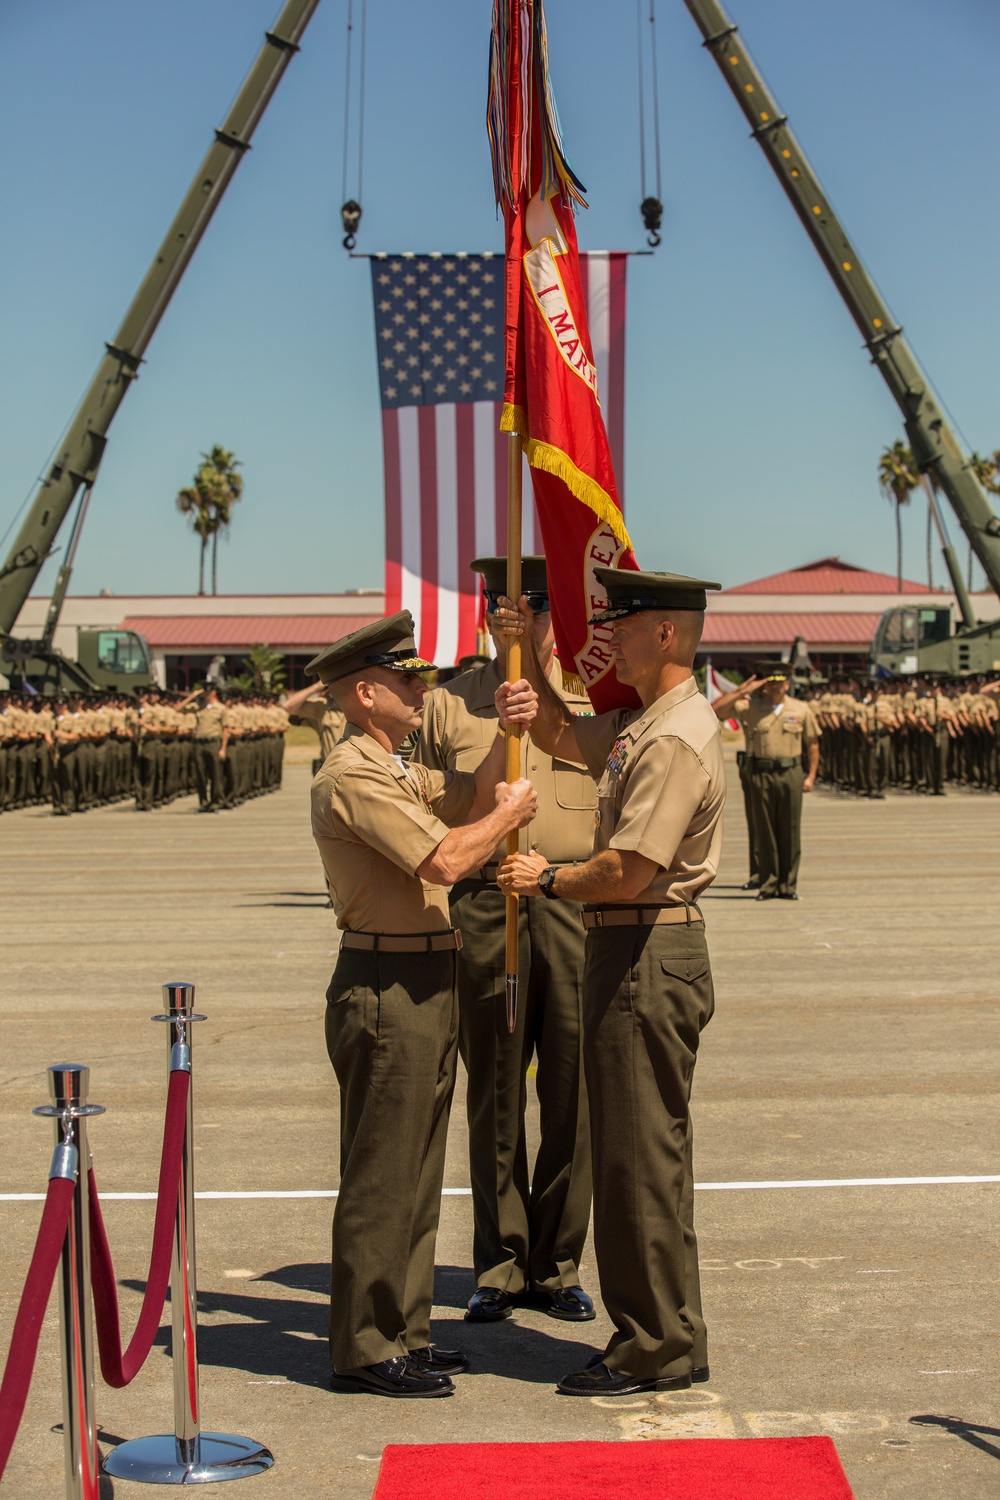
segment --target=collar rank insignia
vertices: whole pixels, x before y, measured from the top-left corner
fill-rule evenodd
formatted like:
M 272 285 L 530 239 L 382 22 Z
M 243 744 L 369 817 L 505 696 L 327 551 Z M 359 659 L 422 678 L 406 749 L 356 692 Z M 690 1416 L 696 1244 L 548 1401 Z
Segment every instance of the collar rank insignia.
M 630 743 L 627 737 L 622 736 L 615 741 L 608 759 L 607 766 L 608 771 L 616 775 L 620 773 L 626 762 L 630 747 Z

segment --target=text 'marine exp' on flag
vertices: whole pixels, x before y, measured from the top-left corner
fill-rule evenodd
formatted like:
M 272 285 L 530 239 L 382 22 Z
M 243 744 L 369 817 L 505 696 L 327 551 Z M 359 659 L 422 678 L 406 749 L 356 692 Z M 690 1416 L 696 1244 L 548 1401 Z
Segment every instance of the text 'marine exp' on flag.
M 377 255 L 371 265 L 383 431 L 386 545 L 385 581 L 387 614 L 407 607 L 415 619 L 418 652 L 444 666 L 476 651 L 480 580 L 468 570 L 473 557 L 506 553 L 506 435 L 499 432 L 504 380 L 504 258 L 501 254 Z M 623 465 L 626 280 L 626 254 L 594 251 L 579 257 L 603 412 L 618 475 Z M 523 551 L 533 554 L 543 549 L 528 482 L 525 483 Z

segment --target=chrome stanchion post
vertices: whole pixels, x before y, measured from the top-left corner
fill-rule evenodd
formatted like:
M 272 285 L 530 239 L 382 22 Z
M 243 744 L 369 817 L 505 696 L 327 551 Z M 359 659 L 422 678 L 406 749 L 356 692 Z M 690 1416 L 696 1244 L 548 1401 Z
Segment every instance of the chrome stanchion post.
M 99 1500 L 99 1469 L 94 1402 L 95 1378 L 90 1269 L 89 1194 L 86 1118 L 103 1113 L 104 1107 L 88 1103 L 89 1067 L 76 1064 L 57 1064 L 48 1069 L 51 1104 L 37 1107 L 32 1113 L 56 1120 L 56 1146 L 49 1177 L 75 1180 L 74 1198 L 58 1272 L 66 1500 Z
M 199 1372 L 197 1350 L 197 1299 L 194 1194 L 193 1088 L 189 1086 L 175 1221 L 171 1281 L 172 1364 L 175 1435 L 180 1455 L 190 1464 L 200 1464 Z M 166 1013 L 152 1019 L 169 1023 L 167 1039 L 171 1071 L 191 1071 L 192 1036 L 188 1029 L 189 1023 L 207 1018 L 193 1012 L 194 986 L 183 982 L 163 985 Z
M 235 1479 L 261 1472 L 274 1464 L 273 1456 L 265 1446 L 244 1437 L 201 1430 L 197 1349 L 197 1279 L 196 1275 L 193 1110 L 193 1079 L 189 1088 L 175 1220 L 171 1277 L 171 1297 L 174 1433 L 130 1440 L 112 1449 L 104 1463 L 106 1472 L 116 1477 L 151 1483 L 187 1484 Z M 185 982 L 170 982 L 162 986 L 165 1012 L 151 1018 L 168 1025 L 167 1040 L 171 1073 L 178 1071 L 192 1072 L 192 1037 L 189 1024 L 207 1019 L 194 1011 L 195 985 Z

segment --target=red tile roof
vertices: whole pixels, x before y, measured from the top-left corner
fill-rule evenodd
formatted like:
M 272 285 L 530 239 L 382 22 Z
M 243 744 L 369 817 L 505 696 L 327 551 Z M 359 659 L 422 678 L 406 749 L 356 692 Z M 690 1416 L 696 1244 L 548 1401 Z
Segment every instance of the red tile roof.
M 707 613 L 702 641 L 702 651 L 725 647 L 744 648 L 790 647 L 796 636 L 802 636 L 809 648 L 839 647 L 855 650 L 866 649 L 870 644 L 881 616 L 879 612 L 837 612 L 808 613 Z
M 133 616 L 125 619 L 122 627 L 140 633 L 152 647 L 178 653 L 188 649 L 247 650 L 257 644 L 265 644 L 276 650 L 315 649 L 331 644 L 353 631 L 381 619 L 381 614 L 308 615 Z
M 844 562 L 839 557 L 827 557 L 801 567 L 736 586 L 724 592 L 731 594 L 876 594 L 897 592 L 897 578 L 893 575 L 868 571 Z M 926 585 L 911 580 L 903 579 L 903 593 L 924 594 L 928 592 Z

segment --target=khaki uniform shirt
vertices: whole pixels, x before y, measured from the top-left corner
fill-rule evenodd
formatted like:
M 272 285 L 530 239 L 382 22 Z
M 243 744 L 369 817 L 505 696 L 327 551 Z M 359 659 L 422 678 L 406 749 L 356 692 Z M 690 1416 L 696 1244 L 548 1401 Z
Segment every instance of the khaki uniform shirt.
M 412 761 L 437 770 L 476 771 L 495 740 L 499 720 L 493 696 L 505 677 L 495 661 L 463 674 L 430 693 L 425 700 L 422 726 Z M 592 852 L 598 798 L 594 781 L 587 767 L 546 756 L 524 734 L 521 738 L 521 776 L 531 780 L 538 795 L 537 817 L 519 835 L 520 850 L 537 849 L 554 865 L 585 860 Z M 588 697 L 567 692 L 557 658 L 548 681 L 575 714 L 593 716 Z M 505 843 L 496 850 L 490 862 L 497 862 L 505 856 Z
M 326 870 L 339 928 L 361 932 L 395 934 L 425 933 L 451 929 L 447 887 L 422 881 L 415 871 L 446 837 L 450 827 L 465 822 L 475 799 L 475 777 L 457 772 L 438 772 L 422 766 L 406 767 L 363 730 L 348 723 L 345 734 L 312 782 L 312 831 Z
M 24 711 L 18 707 L 8 706 L 0 718 L 0 737 L 5 743 L 14 744 L 21 744 L 20 736 L 29 732 Z
M 293 722 L 306 722 L 314 727 L 319 737 L 319 756 L 321 761 L 325 761 L 343 734 L 346 726 L 346 720 L 344 714 L 326 699 L 308 699 L 301 704 L 292 718 Z
M 888 695 L 879 695 L 873 704 L 875 724 L 878 729 L 888 731 L 894 728 L 896 724 L 896 709 L 894 696 Z
M 91 723 L 90 732 L 94 737 L 96 742 L 103 742 L 108 738 L 111 732 L 111 725 L 107 709 L 102 707 L 91 711 L 90 716 Z
M 638 851 L 659 866 L 649 886 L 635 898 L 621 904 L 630 906 L 693 903 L 714 879 L 721 854 L 726 781 L 719 722 L 692 677 L 645 709 L 625 710 L 576 721 L 577 743 L 598 783 L 599 821 L 594 844 L 595 855 L 609 848 Z
M 754 694 L 751 698 L 738 700 L 734 708 L 734 712 L 744 732 L 747 752 L 755 757 L 774 759 L 796 758 L 800 756 L 803 743 L 813 743 L 819 738 L 819 731 L 814 714 L 808 705 L 786 696 L 779 712 L 765 699 Z M 857 704 L 850 698 L 851 719 Z M 837 712 L 848 718 L 847 709 L 838 707 Z
M 223 703 L 216 701 L 205 704 L 194 713 L 194 738 L 199 741 L 213 740 L 222 738 L 224 728 L 228 727 L 228 711 Z

